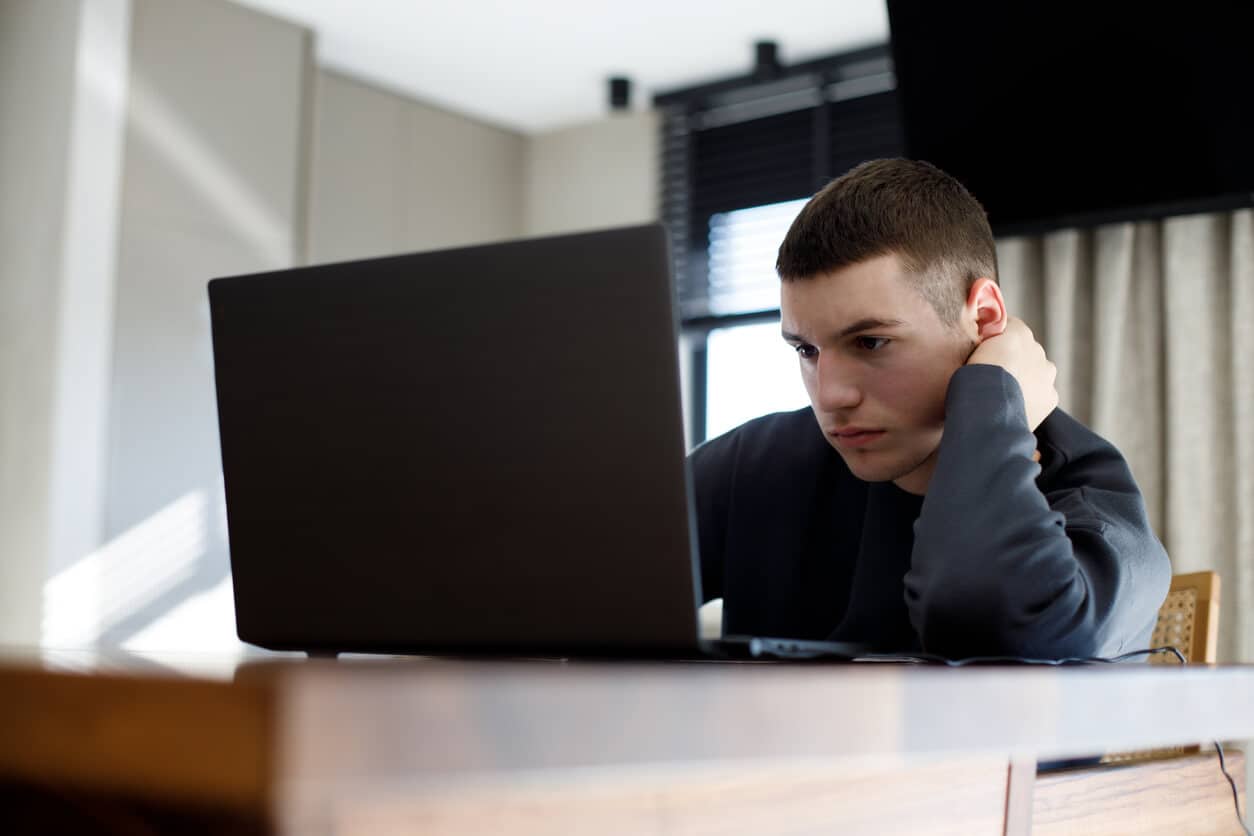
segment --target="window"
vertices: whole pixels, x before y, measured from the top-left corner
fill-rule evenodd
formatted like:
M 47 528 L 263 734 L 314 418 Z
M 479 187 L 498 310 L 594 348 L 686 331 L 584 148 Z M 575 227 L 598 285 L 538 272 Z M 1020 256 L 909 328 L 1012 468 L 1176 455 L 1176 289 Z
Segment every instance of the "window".
M 707 344 L 706 437 L 713 438 L 753 418 L 773 412 L 794 410 L 809 404 L 801 378 L 795 351 L 781 339 L 778 321 L 713 330 L 709 335 Z
M 715 437 L 750 419 L 772 412 L 796 409 L 808 403 L 793 350 L 781 339 L 778 315 L 760 322 L 711 329 L 706 337 L 705 438 Z M 773 311 L 779 306 L 779 283 L 774 267 L 778 247 L 791 223 L 806 201 L 802 199 L 715 214 L 710 219 L 708 264 L 712 314 L 719 315 L 750 311 Z
M 806 198 L 767 205 L 714 214 L 709 221 L 708 240 L 708 282 L 710 289 L 710 314 L 720 316 L 749 311 L 776 310 L 779 306 L 779 290 L 775 264 L 779 246 L 796 215 L 806 203 Z
M 794 353 L 779 338 L 778 281 L 774 271 L 775 253 L 790 223 L 807 198 L 832 179 L 867 159 L 902 156 L 904 144 L 898 113 L 892 57 L 887 46 L 874 47 L 656 96 L 655 105 L 662 111 L 662 219 L 670 233 L 683 327 L 688 440 L 692 446 L 760 414 L 807 405 Z

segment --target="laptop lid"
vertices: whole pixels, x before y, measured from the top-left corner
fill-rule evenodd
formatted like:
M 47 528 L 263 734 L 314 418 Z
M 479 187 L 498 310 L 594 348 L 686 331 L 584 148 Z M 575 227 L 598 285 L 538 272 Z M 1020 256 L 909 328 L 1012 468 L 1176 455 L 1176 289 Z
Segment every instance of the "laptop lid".
M 699 598 L 685 458 L 672 284 L 664 231 L 652 225 L 223 278 L 209 282 L 218 408 L 238 634 L 246 642 L 276 649 L 326 651 L 473 652 L 662 652 L 697 647 L 696 608 Z

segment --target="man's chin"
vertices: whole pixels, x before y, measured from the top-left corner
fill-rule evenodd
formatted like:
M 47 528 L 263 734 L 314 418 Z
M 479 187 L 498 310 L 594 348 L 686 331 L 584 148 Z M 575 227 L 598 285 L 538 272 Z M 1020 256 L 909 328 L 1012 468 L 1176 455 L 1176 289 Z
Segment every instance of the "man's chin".
M 879 482 L 897 482 L 910 476 L 924 466 L 930 457 L 925 457 L 923 461 L 884 460 L 876 461 L 868 457 L 848 456 L 841 452 L 842 457 L 852 474 L 859 480 L 872 483 Z
M 842 454 L 843 459 L 853 475 L 860 480 L 867 482 L 888 482 L 893 481 L 909 473 L 913 468 L 907 467 L 889 462 L 871 462 L 864 460 L 859 460 Z

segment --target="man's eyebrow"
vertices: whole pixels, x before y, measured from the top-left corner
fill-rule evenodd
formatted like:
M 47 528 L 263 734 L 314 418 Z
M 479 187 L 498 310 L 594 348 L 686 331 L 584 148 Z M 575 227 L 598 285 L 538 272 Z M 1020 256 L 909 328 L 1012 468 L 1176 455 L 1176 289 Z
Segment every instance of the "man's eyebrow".
M 893 319 L 865 318 L 846 327 L 835 335 L 836 340 L 864 331 L 898 327 L 904 325 L 903 321 Z M 807 341 L 802 337 L 787 331 L 782 331 L 782 336 L 785 341 L 800 342 Z

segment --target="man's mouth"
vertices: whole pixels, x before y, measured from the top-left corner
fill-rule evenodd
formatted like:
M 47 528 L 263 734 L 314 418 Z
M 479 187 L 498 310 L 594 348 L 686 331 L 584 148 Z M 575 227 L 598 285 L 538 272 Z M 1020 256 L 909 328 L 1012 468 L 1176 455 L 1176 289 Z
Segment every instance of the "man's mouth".
M 841 447 L 854 448 L 866 446 L 884 435 L 885 431 L 858 427 L 850 427 L 832 431 L 827 434 Z

